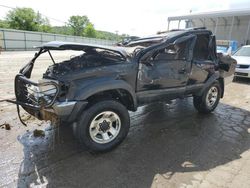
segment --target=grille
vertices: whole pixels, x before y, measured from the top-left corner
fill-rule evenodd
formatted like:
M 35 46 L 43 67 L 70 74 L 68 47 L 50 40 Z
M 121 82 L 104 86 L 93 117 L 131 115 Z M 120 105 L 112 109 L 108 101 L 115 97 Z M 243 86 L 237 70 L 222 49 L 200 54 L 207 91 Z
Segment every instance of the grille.
M 57 96 L 59 91 L 57 83 L 50 81 L 51 82 L 38 83 L 31 81 L 21 74 L 18 74 L 15 79 L 15 88 L 16 100 L 27 107 L 28 106 L 36 108 L 49 107 L 53 104 Z
M 237 65 L 238 68 L 246 69 L 250 67 L 250 65 Z
M 248 76 L 248 73 L 245 73 L 235 72 L 235 75 L 238 76 Z

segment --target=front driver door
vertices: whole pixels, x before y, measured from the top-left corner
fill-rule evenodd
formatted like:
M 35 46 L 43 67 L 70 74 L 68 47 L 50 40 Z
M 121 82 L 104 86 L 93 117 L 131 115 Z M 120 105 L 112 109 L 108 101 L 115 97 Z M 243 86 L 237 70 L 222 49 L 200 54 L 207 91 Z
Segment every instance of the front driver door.
M 173 43 L 164 45 L 145 54 L 141 59 L 139 65 L 139 69 L 137 83 L 137 88 L 139 100 L 143 98 L 150 101 L 155 100 L 159 100 L 159 98 L 170 98 L 178 94 L 182 95 L 185 91 L 185 87 L 187 83 L 189 73 L 191 69 L 191 64 L 193 48 L 196 37 L 195 35 L 189 35 L 176 39 Z

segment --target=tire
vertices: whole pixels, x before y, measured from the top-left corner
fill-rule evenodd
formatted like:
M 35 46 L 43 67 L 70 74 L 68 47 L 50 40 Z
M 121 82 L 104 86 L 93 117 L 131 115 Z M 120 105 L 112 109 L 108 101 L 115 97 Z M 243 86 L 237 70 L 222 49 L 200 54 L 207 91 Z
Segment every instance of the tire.
M 193 98 L 193 102 L 194 106 L 198 112 L 206 114 L 212 112 L 217 106 L 221 97 L 222 90 L 220 85 L 218 81 L 216 81 L 208 87 L 203 93 L 201 96 L 194 96 Z M 217 96 L 216 94 L 214 93 L 217 93 Z M 216 97 L 214 96 L 216 95 Z
M 128 133 L 130 125 L 130 118 L 127 109 L 120 103 L 116 101 L 112 100 L 106 100 L 95 103 L 86 110 L 82 114 L 77 124 L 76 129 L 76 134 L 78 139 L 80 143 L 86 146 L 90 151 L 95 152 L 103 152 L 108 151 L 114 148 L 120 144 L 124 140 Z

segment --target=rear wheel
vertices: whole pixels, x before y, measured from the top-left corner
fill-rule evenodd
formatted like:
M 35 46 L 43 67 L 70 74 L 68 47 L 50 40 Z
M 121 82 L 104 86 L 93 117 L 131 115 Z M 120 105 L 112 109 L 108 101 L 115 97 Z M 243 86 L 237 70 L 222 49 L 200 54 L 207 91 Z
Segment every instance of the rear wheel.
M 193 101 L 194 106 L 199 112 L 204 113 L 209 113 L 213 111 L 217 106 L 221 97 L 221 89 L 220 85 L 218 81 L 216 81 L 205 90 L 201 96 L 194 96 Z
M 102 152 L 110 150 L 117 146 L 124 140 L 127 135 L 129 130 L 130 122 L 129 115 L 127 109 L 123 105 L 116 101 L 112 100 L 106 100 L 97 103 L 93 105 L 89 108 L 83 112 L 78 123 L 77 122 L 76 134 L 80 143 L 88 147 L 91 151 L 98 152 Z

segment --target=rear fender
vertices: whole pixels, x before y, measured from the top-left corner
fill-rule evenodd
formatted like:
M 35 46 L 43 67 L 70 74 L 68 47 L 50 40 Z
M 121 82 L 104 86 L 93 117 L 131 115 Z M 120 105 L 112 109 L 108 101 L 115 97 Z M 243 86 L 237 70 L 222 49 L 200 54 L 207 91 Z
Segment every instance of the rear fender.
M 220 78 L 220 76 L 219 72 L 216 72 L 212 75 L 211 75 L 205 83 L 202 89 L 195 95 L 200 96 L 201 96 L 206 89 L 211 86 L 212 83 L 213 85 L 213 81 L 214 82 Z M 223 88 L 222 88 L 223 90 L 225 89 Z

